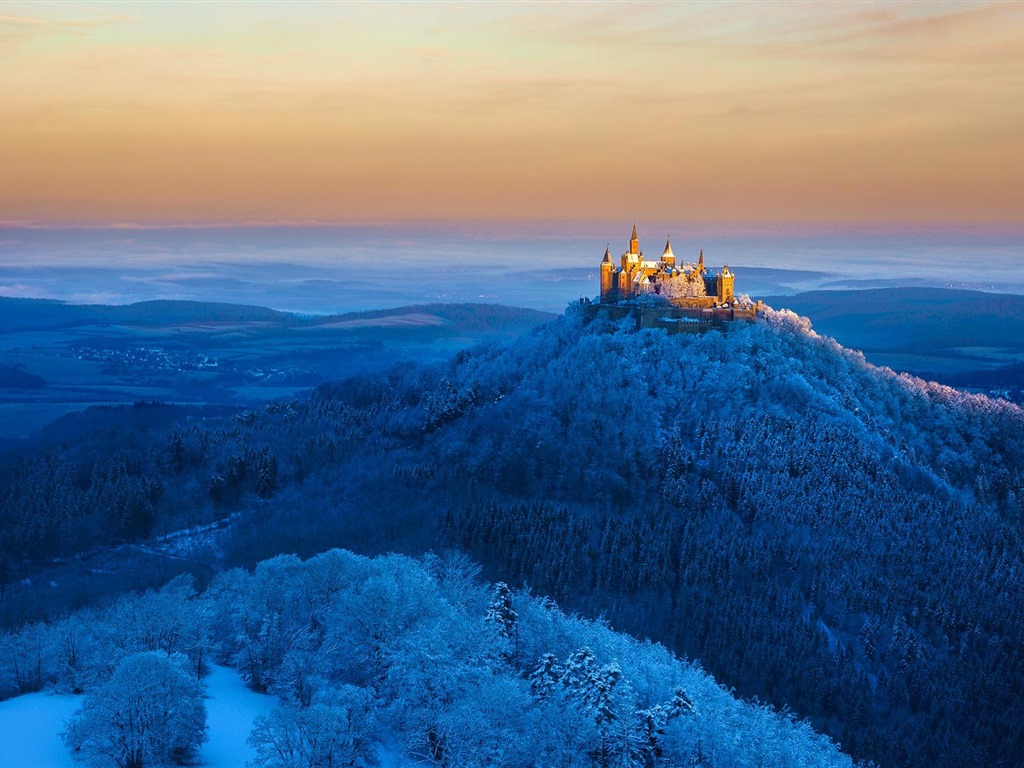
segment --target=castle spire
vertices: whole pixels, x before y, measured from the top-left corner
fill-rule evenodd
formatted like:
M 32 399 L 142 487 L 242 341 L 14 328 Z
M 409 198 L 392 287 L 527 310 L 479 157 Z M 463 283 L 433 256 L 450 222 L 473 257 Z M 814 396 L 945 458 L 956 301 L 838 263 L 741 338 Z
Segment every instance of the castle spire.
M 668 236 L 665 248 L 663 252 L 663 257 L 673 257 L 674 259 L 674 254 L 671 247 L 670 240 L 670 236 Z
M 701 247 L 699 255 L 698 267 L 698 271 L 704 271 L 704 264 L 703 251 Z
M 639 255 L 639 242 L 637 234 L 636 225 L 634 221 L 633 227 L 632 234 L 630 242 L 630 249 L 629 253 L 635 255 Z

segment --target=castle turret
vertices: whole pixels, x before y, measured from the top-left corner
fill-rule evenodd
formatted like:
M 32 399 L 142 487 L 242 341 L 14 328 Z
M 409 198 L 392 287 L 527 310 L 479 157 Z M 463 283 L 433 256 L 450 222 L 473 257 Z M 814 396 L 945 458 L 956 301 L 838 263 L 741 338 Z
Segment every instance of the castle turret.
M 726 265 L 716 278 L 717 286 L 717 299 L 719 303 L 724 303 L 731 302 L 734 297 L 734 276 Z
M 617 290 L 616 279 L 616 268 L 612 258 L 609 245 L 606 249 L 601 265 L 600 282 L 600 293 L 601 301 L 612 301 Z
M 662 262 L 667 268 L 672 269 L 675 265 L 675 257 L 670 244 L 670 238 L 666 241 L 666 245 L 662 255 Z
M 638 237 L 635 223 L 634 223 L 631 237 L 630 242 L 630 248 L 629 253 L 632 255 L 638 255 L 640 254 Z

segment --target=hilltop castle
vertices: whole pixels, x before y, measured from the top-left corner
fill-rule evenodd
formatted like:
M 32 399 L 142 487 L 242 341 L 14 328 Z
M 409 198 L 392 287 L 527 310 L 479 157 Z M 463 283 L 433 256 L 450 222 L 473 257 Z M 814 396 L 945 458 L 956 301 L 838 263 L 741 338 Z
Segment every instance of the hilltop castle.
M 701 309 L 735 305 L 734 276 L 727 265 L 716 275 L 709 275 L 705 267 L 702 248 L 697 263 L 677 263 L 669 239 L 659 261 L 645 261 L 634 223 L 628 250 L 621 255 L 619 268 L 614 264 L 609 245 L 601 262 L 600 291 L 600 303 L 616 303 L 649 294 L 662 295 L 677 307 Z

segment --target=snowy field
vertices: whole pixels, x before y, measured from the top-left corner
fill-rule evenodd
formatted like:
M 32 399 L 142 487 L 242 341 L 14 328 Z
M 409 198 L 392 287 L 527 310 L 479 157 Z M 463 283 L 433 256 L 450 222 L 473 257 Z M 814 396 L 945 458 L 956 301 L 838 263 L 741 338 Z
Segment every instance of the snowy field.
M 74 768 L 75 764 L 59 735 L 68 719 L 80 706 L 82 697 L 44 693 L 35 693 L 0 702 L 0 768 Z M 209 768 L 241 768 L 255 755 L 246 742 L 256 716 L 268 713 L 276 703 L 276 698 L 251 692 L 233 670 L 215 665 L 207 681 L 207 716 L 209 741 L 201 748 L 199 765 Z
M 0 765 L 4 768 L 70 768 L 74 765 L 69 752 L 60 739 L 59 734 L 65 723 L 80 706 L 81 697 L 35 693 L 0 702 Z

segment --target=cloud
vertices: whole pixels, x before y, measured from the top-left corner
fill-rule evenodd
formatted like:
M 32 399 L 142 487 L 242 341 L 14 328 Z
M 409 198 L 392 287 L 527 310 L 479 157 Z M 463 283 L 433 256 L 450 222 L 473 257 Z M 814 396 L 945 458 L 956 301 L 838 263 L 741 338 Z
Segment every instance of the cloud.
M 135 17 L 120 13 L 99 13 L 81 9 L 82 15 L 74 18 L 66 17 L 57 18 L 35 15 L 0 14 L 0 51 L 7 44 L 20 44 L 57 35 L 82 34 L 103 28 L 136 20 Z M 30 9 L 35 12 L 41 10 L 41 6 L 31 5 Z
M 137 20 L 137 17 L 121 13 L 112 13 L 83 10 L 86 15 L 75 18 L 56 18 L 41 16 L 33 16 L 6 14 L 0 13 L 0 26 L 42 28 L 85 29 L 93 29 Z M 37 5 L 31 5 L 33 11 L 42 7 Z M 62 6 L 66 8 L 75 6 Z
M 864 8 L 859 5 L 830 4 L 811 7 L 808 12 L 799 13 L 797 22 L 781 26 L 776 34 L 753 44 L 766 55 L 800 58 L 832 58 L 853 60 L 865 65 L 880 62 L 954 63 L 960 66 L 1001 66 L 1024 53 L 1021 29 L 1024 24 L 1024 4 L 1002 3 L 965 5 L 954 3 L 922 4 L 913 3 Z
M 17 283 L 13 284 L 0 284 L 0 296 L 14 298 L 47 298 L 49 295 L 39 287 L 22 283 Z
M 71 304 L 88 305 L 92 304 L 113 305 L 133 302 L 138 300 L 138 297 L 127 294 L 109 291 L 97 291 L 95 292 L 84 292 L 70 293 L 63 300 Z

